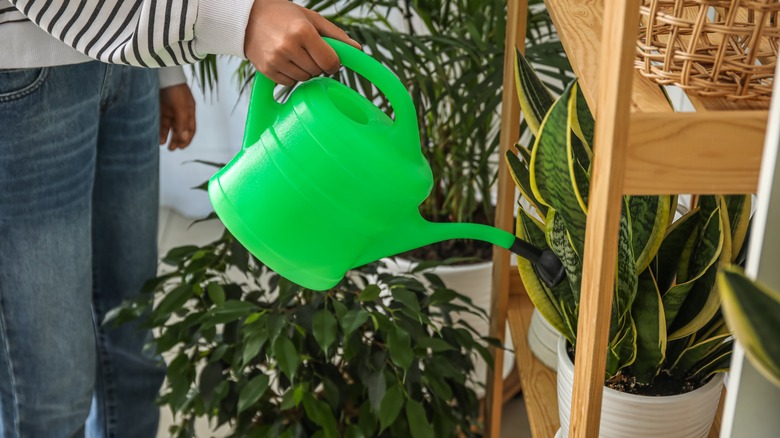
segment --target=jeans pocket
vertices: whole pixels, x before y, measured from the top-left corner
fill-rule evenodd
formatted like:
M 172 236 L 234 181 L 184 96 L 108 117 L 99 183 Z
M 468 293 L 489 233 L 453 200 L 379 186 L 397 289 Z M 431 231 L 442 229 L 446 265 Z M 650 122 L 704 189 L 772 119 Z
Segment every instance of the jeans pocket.
M 43 84 L 48 72 L 48 68 L 4 69 L 0 69 L 0 103 L 19 99 L 32 93 L 38 89 Z

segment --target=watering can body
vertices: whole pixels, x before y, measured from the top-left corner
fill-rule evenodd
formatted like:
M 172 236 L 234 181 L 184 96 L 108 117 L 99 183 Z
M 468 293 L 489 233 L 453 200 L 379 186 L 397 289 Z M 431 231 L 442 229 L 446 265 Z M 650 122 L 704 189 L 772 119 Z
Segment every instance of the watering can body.
M 349 269 L 426 244 L 450 238 L 479 238 L 509 248 L 515 239 L 513 235 L 491 227 L 473 224 L 435 224 L 425 221 L 419 214 L 418 207 L 430 193 L 433 181 L 430 167 L 422 154 L 414 106 L 405 88 L 391 72 L 371 57 L 341 42 L 325 39 L 337 52 L 342 63 L 374 83 L 390 101 L 396 116 L 392 119 L 359 93 L 333 79 L 315 78 L 299 85 L 282 105 L 273 98 L 274 83 L 260 74 L 256 75 L 249 106 L 243 148 L 230 162 L 210 179 L 208 189 L 210 199 L 215 211 L 226 227 L 254 256 L 279 274 L 307 288 L 323 291 L 335 286 Z

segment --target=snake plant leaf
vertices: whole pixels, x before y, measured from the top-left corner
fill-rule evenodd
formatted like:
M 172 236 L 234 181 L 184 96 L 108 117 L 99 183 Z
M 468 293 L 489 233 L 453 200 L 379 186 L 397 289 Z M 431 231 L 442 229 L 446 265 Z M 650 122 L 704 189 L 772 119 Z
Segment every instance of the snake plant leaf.
M 590 177 L 588 173 L 578 161 L 574 160 L 571 164 L 571 168 L 573 185 L 577 199 L 583 211 L 587 211 L 588 198 L 589 192 Z M 576 137 L 574 137 L 574 138 L 576 142 Z
M 630 310 L 632 306 L 637 293 L 638 279 L 632 242 L 631 231 L 629 221 L 627 201 L 624 196 L 621 213 L 618 240 L 618 256 L 616 276 L 617 276 L 613 303 L 613 316 L 612 325 L 615 326 L 617 321 L 621 321 Z
M 642 272 L 647 268 L 659 249 L 664 240 L 668 219 L 670 196 L 629 196 L 628 201 L 629 217 L 631 226 L 633 250 L 636 261 L 636 272 Z
M 515 67 L 514 70 L 517 92 L 522 112 L 532 134 L 536 137 L 539 135 L 540 127 L 545 116 L 553 105 L 555 98 L 546 87 L 537 74 L 535 70 L 527 60 L 516 47 Z
M 663 294 L 671 287 L 674 282 L 683 249 L 687 244 L 692 247 L 695 241 L 692 237 L 696 234 L 695 232 L 698 225 L 698 220 L 699 210 L 695 209 L 688 212 L 669 227 L 656 255 L 655 264 L 655 276 L 659 289 Z
M 727 371 L 729 367 L 732 351 L 731 344 L 724 344 L 715 350 L 714 354 L 709 355 L 699 366 L 689 371 L 689 375 L 696 379 L 702 381 L 706 380 L 715 373 Z
M 608 345 L 608 350 L 606 368 L 606 378 L 608 379 L 614 376 L 617 372 L 626 367 L 631 365 L 635 362 L 637 355 L 637 328 L 629 313 L 622 322 L 621 326 L 613 340 Z
M 568 230 L 561 215 L 557 211 L 550 209 L 546 219 L 546 235 L 549 240 L 549 246 L 562 263 L 572 292 L 572 302 L 576 304 L 580 302 L 580 293 L 582 277 L 582 263 L 581 258 L 574 249 L 568 233 Z
M 593 132 L 595 123 L 582 94 L 578 83 L 575 83 L 572 87 L 568 105 L 569 123 L 569 127 L 574 136 L 571 140 L 573 155 L 584 169 L 589 169 L 592 158 L 592 146 Z
M 575 82 L 571 82 L 561 98 L 556 101 L 541 124 L 540 133 L 533 148 L 530 169 L 532 190 L 537 199 L 542 203 L 555 209 L 563 218 L 569 231 L 574 247 L 578 254 L 582 254 L 584 245 L 584 234 L 586 218 L 586 213 L 582 208 L 574 188 L 573 176 L 570 171 L 571 150 L 569 140 L 567 99 L 571 96 L 570 89 Z
M 670 309 L 672 313 L 667 313 L 668 322 L 671 321 L 670 327 L 670 339 L 675 339 L 693 334 L 706 325 L 719 310 L 720 298 L 714 288 L 718 266 L 717 262 L 720 256 L 727 233 L 722 226 L 723 220 L 720 209 L 716 209 L 710 216 L 710 220 L 705 225 L 692 256 L 690 272 L 694 273 L 695 277 L 687 282 L 693 284 L 684 297 L 671 294 L 673 287 L 664 297 L 665 309 Z M 683 297 L 683 301 L 678 301 L 679 306 L 674 306 L 673 297 L 678 299 Z
M 663 304 L 657 283 L 650 269 L 645 269 L 639 277 L 636 298 L 633 305 L 631 315 L 636 326 L 637 337 L 636 350 L 636 360 L 632 366 L 632 372 L 640 383 L 650 384 L 658 373 L 661 365 L 665 358 L 667 335 L 665 317 L 663 310 Z
M 506 152 L 506 159 L 511 176 L 519 190 L 521 194 L 530 204 L 536 210 L 540 217 L 545 217 L 548 207 L 540 203 L 535 197 L 531 188 L 528 166 L 530 162 L 530 155 L 524 147 L 518 145 L 517 150 L 524 152 L 519 152 L 520 156 L 516 155 L 511 151 Z M 527 162 L 526 159 L 525 154 L 527 154 Z M 523 156 L 523 161 L 520 160 Z
M 681 378 L 691 373 L 691 370 L 704 361 L 707 356 L 726 343 L 731 334 L 729 333 L 723 333 L 707 338 L 703 339 L 686 348 L 673 364 L 670 368 L 670 373 L 677 378 Z
M 558 298 L 540 281 L 534 270 L 531 262 L 518 256 L 517 260 L 519 273 L 531 301 L 548 322 L 560 333 L 573 343 L 573 335 L 563 317 Z M 539 228 L 541 224 L 536 224 L 534 219 L 521 209 L 518 213 L 516 228 L 518 237 L 531 243 L 541 248 L 547 248 L 543 231 Z M 563 282 L 560 286 L 569 287 L 567 282 Z
M 729 261 L 732 262 L 738 258 L 744 244 L 750 222 L 750 217 L 752 205 L 752 196 L 748 195 L 729 195 L 725 197 L 727 205 L 728 214 L 732 240 L 731 245 L 731 256 Z
M 780 342 L 777 337 L 780 332 L 780 293 L 746 277 L 743 271 L 737 267 L 730 266 L 722 269 L 718 276 L 718 289 L 723 299 L 722 304 L 725 319 L 739 341 L 744 347 L 747 355 L 753 365 L 768 379 L 780 386 Z

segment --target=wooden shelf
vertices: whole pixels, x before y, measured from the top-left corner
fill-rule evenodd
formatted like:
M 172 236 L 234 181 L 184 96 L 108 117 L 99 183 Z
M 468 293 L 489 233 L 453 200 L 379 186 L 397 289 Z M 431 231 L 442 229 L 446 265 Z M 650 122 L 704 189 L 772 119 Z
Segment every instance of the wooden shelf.
M 602 20 L 604 9 L 604 0 L 544 0 L 548 10 L 557 30 L 575 74 L 579 79 L 583 93 L 593 113 L 597 113 L 596 101 L 599 72 L 598 63 L 602 32 Z M 631 107 L 634 112 L 669 112 L 673 111 L 664 94 L 658 86 L 641 75 L 638 71 L 634 71 L 633 93 Z M 751 110 L 768 110 L 768 102 L 738 102 L 720 98 L 689 97 L 698 111 Z
M 517 364 L 520 374 L 526 408 L 530 426 L 533 437 L 553 437 L 559 427 L 556 381 L 556 373 L 548 368 L 536 358 L 530 350 L 528 343 L 528 332 L 534 307 L 525 293 L 511 293 L 507 313 L 507 318 L 514 345 Z M 524 290 L 516 271 L 510 277 L 510 291 L 515 292 Z
M 724 98 L 707 98 L 689 96 L 698 113 L 674 113 L 660 87 L 634 70 L 631 103 L 632 114 L 628 132 L 628 156 L 624 194 L 727 193 L 752 193 L 756 192 L 767 117 L 767 103 L 729 101 Z M 549 11 L 584 95 L 594 115 L 598 114 L 597 99 L 599 70 L 598 66 L 603 14 L 603 0 L 576 1 L 562 0 L 545 0 Z

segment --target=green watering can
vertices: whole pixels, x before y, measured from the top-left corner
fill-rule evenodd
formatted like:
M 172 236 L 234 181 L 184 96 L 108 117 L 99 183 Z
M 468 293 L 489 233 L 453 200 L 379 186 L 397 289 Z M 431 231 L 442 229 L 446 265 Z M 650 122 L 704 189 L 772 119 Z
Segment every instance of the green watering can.
M 443 240 L 461 238 L 484 240 L 507 249 L 534 262 L 538 273 L 549 284 L 557 284 L 565 276 L 560 262 L 550 249 L 543 251 L 498 228 L 472 223 L 432 223 L 422 218 L 417 208 L 431 192 L 433 181 L 430 166 L 422 155 L 414 105 L 407 91 L 393 73 L 365 53 L 344 43 L 326 38 L 344 65 L 371 81 L 387 96 L 394 110 L 395 121 L 357 92 L 333 79 L 318 77 L 300 84 L 282 105 L 273 98 L 274 82 L 258 73 L 255 77 L 249 107 L 242 150 L 209 180 L 208 193 L 215 211 L 226 227 L 251 253 L 275 272 L 300 285 L 313 290 L 324 290 L 334 287 L 350 269 L 415 248 Z

